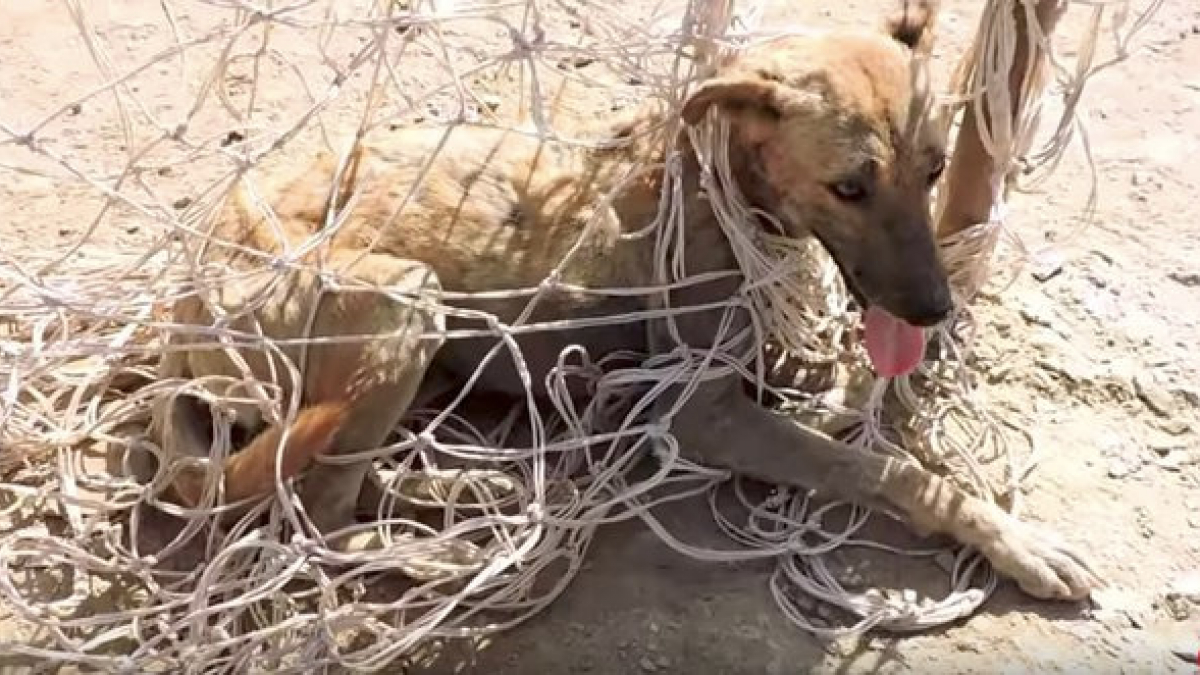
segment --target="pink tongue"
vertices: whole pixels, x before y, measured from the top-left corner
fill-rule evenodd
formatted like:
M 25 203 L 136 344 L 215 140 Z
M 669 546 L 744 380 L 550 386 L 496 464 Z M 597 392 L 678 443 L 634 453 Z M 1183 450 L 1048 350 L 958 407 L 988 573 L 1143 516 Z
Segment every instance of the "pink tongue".
M 924 337 L 922 329 L 899 319 L 880 307 L 872 305 L 867 309 L 864 319 L 866 349 L 876 371 L 880 376 L 890 378 L 905 375 L 914 370 L 923 358 L 924 352 Z

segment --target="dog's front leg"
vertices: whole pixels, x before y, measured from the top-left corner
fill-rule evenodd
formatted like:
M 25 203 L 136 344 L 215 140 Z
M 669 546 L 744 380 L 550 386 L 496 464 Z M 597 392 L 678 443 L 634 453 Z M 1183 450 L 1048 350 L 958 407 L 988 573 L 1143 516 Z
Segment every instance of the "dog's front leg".
M 1027 593 L 1040 598 L 1081 599 L 1100 583 L 1085 561 L 1060 543 L 991 504 L 964 493 L 948 481 L 912 463 L 855 448 L 765 409 L 743 394 L 735 382 L 718 382 L 700 387 L 670 420 L 672 432 L 681 445 L 681 452 L 696 461 L 764 481 L 810 489 L 824 498 L 850 501 L 874 509 L 897 513 L 925 531 L 949 534 L 962 543 L 980 548 L 997 570 L 1016 580 Z
M 661 399 L 657 408 L 680 445 L 681 453 L 694 461 L 765 481 L 809 489 L 826 498 L 844 500 L 899 515 L 926 532 L 945 533 L 982 551 L 998 571 L 1013 578 L 1027 593 L 1040 598 L 1081 599 L 1101 583 L 1084 560 L 1052 537 L 1002 511 L 999 507 L 971 496 L 944 479 L 916 465 L 850 446 L 763 408 L 745 394 L 737 375 L 705 382 L 681 400 L 681 384 Z M 748 329 L 749 312 L 719 309 L 685 313 L 674 318 L 674 331 L 665 320 L 651 324 L 651 345 L 659 354 L 680 348 L 679 341 L 691 349 L 702 349 Z M 693 287 L 673 294 L 674 307 L 701 306 L 738 294 L 738 280 L 728 279 Z

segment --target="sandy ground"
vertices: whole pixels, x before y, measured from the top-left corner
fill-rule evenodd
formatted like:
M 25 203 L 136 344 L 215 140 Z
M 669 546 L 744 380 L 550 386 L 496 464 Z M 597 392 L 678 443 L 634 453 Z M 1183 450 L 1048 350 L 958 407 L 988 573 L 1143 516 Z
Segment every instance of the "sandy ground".
M 1170 2 L 1141 37 L 1138 55 L 1091 82 L 1085 101 L 1088 136 L 1098 174 L 1100 201 L 1088 230 L 1069 240 L 1087 196 L 1089 174 L 1078 147 L 1048 183 L 1013 202 L 1013 223 L 1029 242 L 1063 241 L 1064 258 L 1024 272 L 1009 289 L 983 301 L 984 331 L 976 365 L 988 404 L 1034 435 L 1043 461 L 1029 483 L 1025 516 L 1054 528 L 1090 555 L 1112 586 L 1086 606 L 1032 602 L 1006 583 L 979 614 L 948 628 L 905 638 L 875 635 L 860 642 L 821 643 L 784 621 L 766 588 L 770 566 L 704 564 L 675 555 L 639 523 L 602 531 L 585 571 L 552 609 L 461 662 L 449 658 L 434 670 L 504 674 L 535 673 L 1058 672 L 1196 672 L 1183 656 L 1200 650 L 1200 265 L 1200 234 L 1192 197 L 1200 181 L 1200 78 L 1200 9 L 1187 2 Z M 0 2 L 0 121 L 19 131 L 102 82 L 62 2 Z M 0 144 L 0 232 L 5 246 L 63 251 L 91 228 L 99 203 L 89 186 L 13 171 L 13 167 L 47 168 L 22 148 Z M 126 140 L 118 117 L 88 104 L 42 131 L 38 138 L 77 166 L 113 172 Z M 99 2 L 92 10 L 121 73 L 170 41 L 157 2 Z M 168 59 L 131 83 L 132 92 L 163 120 L 191 102 L 204 68 Z M 221 174 L 222 167 L 212 162 L 195 170 L 183 164 L 146 178 L 145 196 L 170 208 L 187 208 L 190 187 Z M 766 23 L 801 21 L 846 24 L 877 16 L 877 4 L 862 0 L 824 11 L 819 3 L 776 3 Z M 938 50 L 941 69 L 954 59 L 976 21 L 974 1 L 946 1 Z M 662 512 L 662 520 L 689 542 L 725 546 L 701 504 L 683 503 Z M 945 577 L 926 562 L 862 555 L 853 564 L 871 574 L 920 586 Z M 120 209 L 107 214 L 92 239 L 135 247 L 155 225 Z M 280 78 L 262 91 L 268 118 L 302 100 L 296 81 Z M 200 30 L 214 9 L 182 3 L 181 24 Z M 334 126 L 354 120 L 355 100 L 350 95 L 322 119 Z M 215 116 L 202 111 L 191 128 L 196 134 L 222 133 Z M 1065 44 L 1083 22 L 1087 9 L 1076 5 L 1068 19 Z

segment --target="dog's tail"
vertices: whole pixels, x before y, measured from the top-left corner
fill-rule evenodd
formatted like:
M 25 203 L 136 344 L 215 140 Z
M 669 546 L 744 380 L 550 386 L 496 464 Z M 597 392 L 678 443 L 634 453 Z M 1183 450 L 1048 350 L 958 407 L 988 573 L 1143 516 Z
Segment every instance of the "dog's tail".
M 314 405 L 301 410 L 292 424 L 287 427 L 286 441 L 280 450 L 280 443 L 284 438 L 284 427 L 272 426 L 261 433 L 247 446 L 225 459 L 223 467 L 226 503 L 268 495 L 274 489 L 278 459 L 278 474 L 283 481 L 293 477 L 307 468 L 315 458 L 329 451 L 337 433 L 345 422 L 350 408 L 349 400 Z M 206 479 L 205 471 L 198 467 L 190 466 L 183 469 L 175 479 L 172 488 L 177 497 L 189 507 L 194 507 L 200 502 Z

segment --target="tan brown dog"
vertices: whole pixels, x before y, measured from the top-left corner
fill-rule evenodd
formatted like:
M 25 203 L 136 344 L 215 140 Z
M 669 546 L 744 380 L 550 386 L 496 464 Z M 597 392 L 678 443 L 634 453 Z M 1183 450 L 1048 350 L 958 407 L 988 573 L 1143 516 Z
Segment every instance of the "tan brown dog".
M 743 280 L 729 276 L 654 296 L 608 295 L 576 290 L 654 286 L 653 239 L 637 235 L 658 213 L 662 170 L 625 183 L 610 207 L 595 207 L 628 171 L 654 157 L 641 132 L 667 121 L 663 113 L 646 113 L 616 126 L 611 149 L 585 151 L 512 132 L 466 126 L 403 131 L 370 143 L 344 168 L 327 155 L 272 193 L 270 219 L 243 194 L 219 217 L 214 234 L 231 245 L 208 244 L 200 259 L 229 263 L 235 277 L 209 280 L 207 292 L 178 302 L 177 320 L 203 327 L 218 322 L 245 335 L 220 350 L 196 337 L 176 338 L 161 372 L 232 395 L 249 380 L 278 384 L 286 408 L 298 398 L 303 407 L 288 428 L 273 426 L 224 466 L 225 496 L 269 493 L 275 477 L 294 477 L 318 454 L 368 452 L 382 445 L 416 398 L 445 383 L 461 387 L 498 340 L 494 337 L 443 340 L 443 328 L 482 328 L 487 315 L 509 324 L 522 317 L 530 298 L 447 298 L 446 293 L 536 288 L 582 242 L 525 322 L 625 315 L 662 306 L 684 309 L 720 303 L 738 294 Z M 929 50 L 933 11 L 927 3 L 910 3 L 887 31 L 782 38 L 750 48 L 693 91 L 682 110 L 685 123 L 696 124 L 710 114 L 731 121 L 730 158 L 748 200 L 780 219 L 791 237 L 816 236 L 832 254 L 861 304 L 906 335 L 944 319 L 953 307 L 931 229 L 928 196 L 944 165 L 945 138 L 928 114 L 929 96 L 912 76 L 914 54 Z M 901 514 L 922 530 L 946 533 L 981 550 L 996 567 L 1037 598 L 1082 599 L 1099 582 L 1082 559 L 1029 526 L 917 466 L 852 448 L 763 408 L 745 394 L 739 377 L 705 382 L 684 400 L 675 390 L 658 407 L 686 456 L 700 463 Z M 595 359 L 620 349 L 659 354 L 687 348 L 702 350 L 746 327 L 751 318 L 742 310 L 722 334 L 723 311 L 697 310 L 664 319 L 528 332 L 518 340 L 536 391 L 565 346 L 582 344 Z M 686 235 L 684 255 L 689 275 L 738 269 L 731 249 L 700 187 L 701 169 L 683 134 Z M 350 523 L 370 464 L 366 460 L 340 464 L 317 462 L 301 482 L 300 495 L 313 522 L 325 533 Z M 207 457 L 210 439 L 196 435 L 185 405 L 175 402 L 156 410 L 155 430 L 166 453 Z M 503 353 L 474 385 L 477 390 L 523 396 L 527 384 Z M 294 271 L 280 277 L 265 261 L 275 254 L 347 274 L 363 287 L 326 287 L 319 271 Z M 201 498 L 194 475 L 175 484 L 176 497 L 193 504 Z M 239 424 L 253 429 L 261 413 L 249 402 L 238 409 Z M 261 350 L 257 334 L 285 341 L 277 352 Z M 306 348 L 286 340 L 307 336 L 327 339 Z M 278 467 L 273 453 L 280 438 L 286 437 Z M 442 314 L 432 305 L 443 298 L 451 310 Z M 367 342 L 328 340 L 375 335 Z

